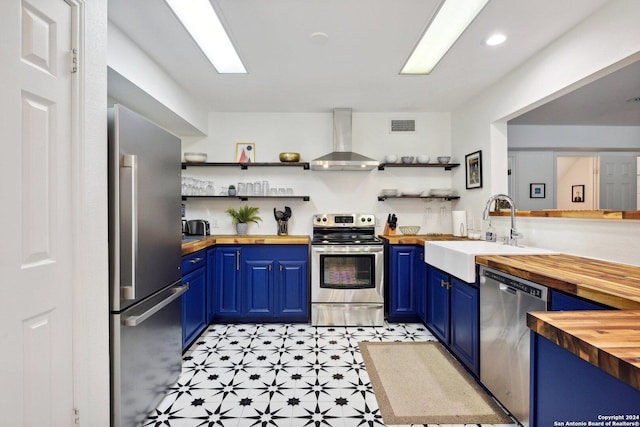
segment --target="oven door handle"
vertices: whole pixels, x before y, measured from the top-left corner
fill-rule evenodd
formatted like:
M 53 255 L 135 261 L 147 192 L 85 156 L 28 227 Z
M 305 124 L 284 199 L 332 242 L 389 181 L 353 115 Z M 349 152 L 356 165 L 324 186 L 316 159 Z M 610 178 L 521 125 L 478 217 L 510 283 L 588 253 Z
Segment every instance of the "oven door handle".
M 321 247 L 312 247 L 312 252 L 324 253 L 347 254 L 360 254 L 375 253 L 379 253 L 384 251 L 384 247 L 383 246 L 379 247 L 368 247 L 367 250 L 338 250 L 334 247 L 329 248 Z M 355 246 L 348 246 L 349 248 L 353 248 Z

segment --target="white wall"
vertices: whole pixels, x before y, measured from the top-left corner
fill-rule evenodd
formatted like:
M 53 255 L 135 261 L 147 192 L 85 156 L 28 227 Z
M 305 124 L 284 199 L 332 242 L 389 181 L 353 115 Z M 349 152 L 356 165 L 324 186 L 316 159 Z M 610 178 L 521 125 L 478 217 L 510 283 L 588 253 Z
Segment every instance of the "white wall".
M 608 149 L 627 150 L 640 150 L 640 126 L 554 126 L 532 125 L 508 125 L 508 143 L 509 149 L 586 149 L 593 149 L 604 150 Z
M 206 133 L 207 127 L 207 116 L 206 111 L 195 98 L 191 96 L 158 65 L 116 26 L 108 21 L 108 55 L 107 62 L 109 69 L 109 93 L 120 102 L 152 120 L 178 135 L 202 135 Z
M 392 212 L 399 216 L 399 225 L 421 225 L 421 232 L 450 232 L 450 214 L 453 202 L 427 202 L 419 199 L 378 201 L 377 196 L 383 188 L 426 191 L 432 188 L 452 188 L 451 172 L 440 168 L 387 168 L 383 171 L 358 172 L 342 171 L 316 171 L 285 167 L 250 168 L 243 171 L 235 167 L 189 168 L 182 175 L 214 180 L 216 188 L 242 182 L 269 180 L 272 187 L 292 187 L 297 195 L 310 195 L 311 201 L 255 199 L 243 202 L 232 199 L 187 200 L 187 217 L 207 219 L 220 227 L 212 230 L 212 234 L 234 234 L 231 219 L 223 210 L 247 203 L 259 207 L 263 221 L 260 225 L 250 224 L 249 234 L 275 234 L 277 230 L 272 208 L 282 210 L 286 204 L 294 211 L 289 224 L 289 234 L 311 234 L 311 215 L 318 213 L 374 212 L 378 219 L 378 232 L 382 232 L 387 215 Z M 285 151 L 301 152 L 302 161 L 310 161 L 333 150 L 333 119 L 332 112 L 322 113 L 209 113 L 209 137 L 198 140 L 183 140 L 183 150 L 208 153 L 208 161 L 235 162 L 236 142 L 255 142 L 257 162 L 278 162 L 278 153 Z M 448 113 L 361 113 L 353 112 L 353 151 L 382 161 L 386 154 L 408 155 L 427 154 L 433 159 L 439 155 L 447 155 L 451 153 L 450 117 Z M 389 134 L 389 122 L 391 118 L 410 118 L 416 120 L 416 132 L 408 134 Z M 445 214 L 440 216 L 442 207 Z
M 555 160 L 554 153 L 549 151 L 516 151 L 508 153 L 513 159 L 514 164 L 512 165 L 513 181 L 515 185 L 515 191 L 511 194 L 519 210 L 534 210 L 553 209 L 554 205 L 556 184 L 555 186 L 554 170 Z M 530 186 L 532 183 L 541 184 L 545 184 L 545 198 L 530 198 Z
M 482 190 L 464 190 L 464 169 L 456 171 L 453 176 L 454 184 L 462 196 L 459 206 L 478 215 L 484 207 L 486 201 L 491 194 L 507 191 L 507 130 L 506 121 L 604 75 L 640 59 L 640 28 L 635 17 L 640 16 L 640 2 L 632 0 L 617 0 L 606 4 L 603 8 L 501 80 L 495 85 L 452 114 L 452 144 L 454 156 L 462 157 L 467 153 L 483 150 L 484 184 Z M 628 262 L 626 254 L 640 253 L 640 229 L 636 221 L 607 221 L 588 232 L 576 236 L 570 229 L 583 230 L 588 223 L 583 220 L 568 220 L 559 228 L 552 220 L 543 219 L 530 222 L 535 225 L 525 241 L 531 245 L 555 249 L 560 246 L 567 252 Z M 618 247 L 617 252 L 611 251 L 611 247 Z

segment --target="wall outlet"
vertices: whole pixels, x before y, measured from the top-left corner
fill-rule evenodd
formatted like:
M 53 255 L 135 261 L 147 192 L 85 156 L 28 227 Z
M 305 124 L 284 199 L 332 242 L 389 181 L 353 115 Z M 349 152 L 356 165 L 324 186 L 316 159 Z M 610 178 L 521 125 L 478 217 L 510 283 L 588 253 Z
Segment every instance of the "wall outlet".
M 219 228 L 218 220 L 217 219 L 213 219 L 210 224 L 211 228 Z

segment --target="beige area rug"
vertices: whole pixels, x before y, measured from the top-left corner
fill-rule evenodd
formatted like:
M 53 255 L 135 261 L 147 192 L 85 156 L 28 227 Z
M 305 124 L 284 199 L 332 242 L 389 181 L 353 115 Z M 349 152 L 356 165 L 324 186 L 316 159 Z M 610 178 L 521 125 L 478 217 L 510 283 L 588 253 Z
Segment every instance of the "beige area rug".
M 459 424 L 475 423 L 508 424 L 513 422 L 452 356 L 437 342 L 360 342 L 359 344 L 380 410 L 385 424 Z

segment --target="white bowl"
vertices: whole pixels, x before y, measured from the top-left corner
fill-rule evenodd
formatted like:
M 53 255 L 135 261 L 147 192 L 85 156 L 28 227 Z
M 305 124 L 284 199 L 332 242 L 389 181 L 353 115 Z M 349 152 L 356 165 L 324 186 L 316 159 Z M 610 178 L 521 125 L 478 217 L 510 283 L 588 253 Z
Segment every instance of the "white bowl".
M 206 162 L 207 158 L 207 154 L 205 153 L 184 152 L 184 156 L 185 162 L 190 162 L 199 163 Z
M 403 156 L 401 157 L 402 163 L 409 164 L 413 163 L 414 159 L 414 156 Z
M 396 163 L 398 159 L 397 155 L 393 154 L 389 154 L 385 156 L 385 162 L 388 163 Z
M 418 155 L 416 159 L 418 163 L 425 164 L 429 162 L 430 158 L 428 155 Z
M 438 156 L 437 159 L 439 163 L 444 164 L 448 164 L 451 159 L 451 157 L 449 156 Z

